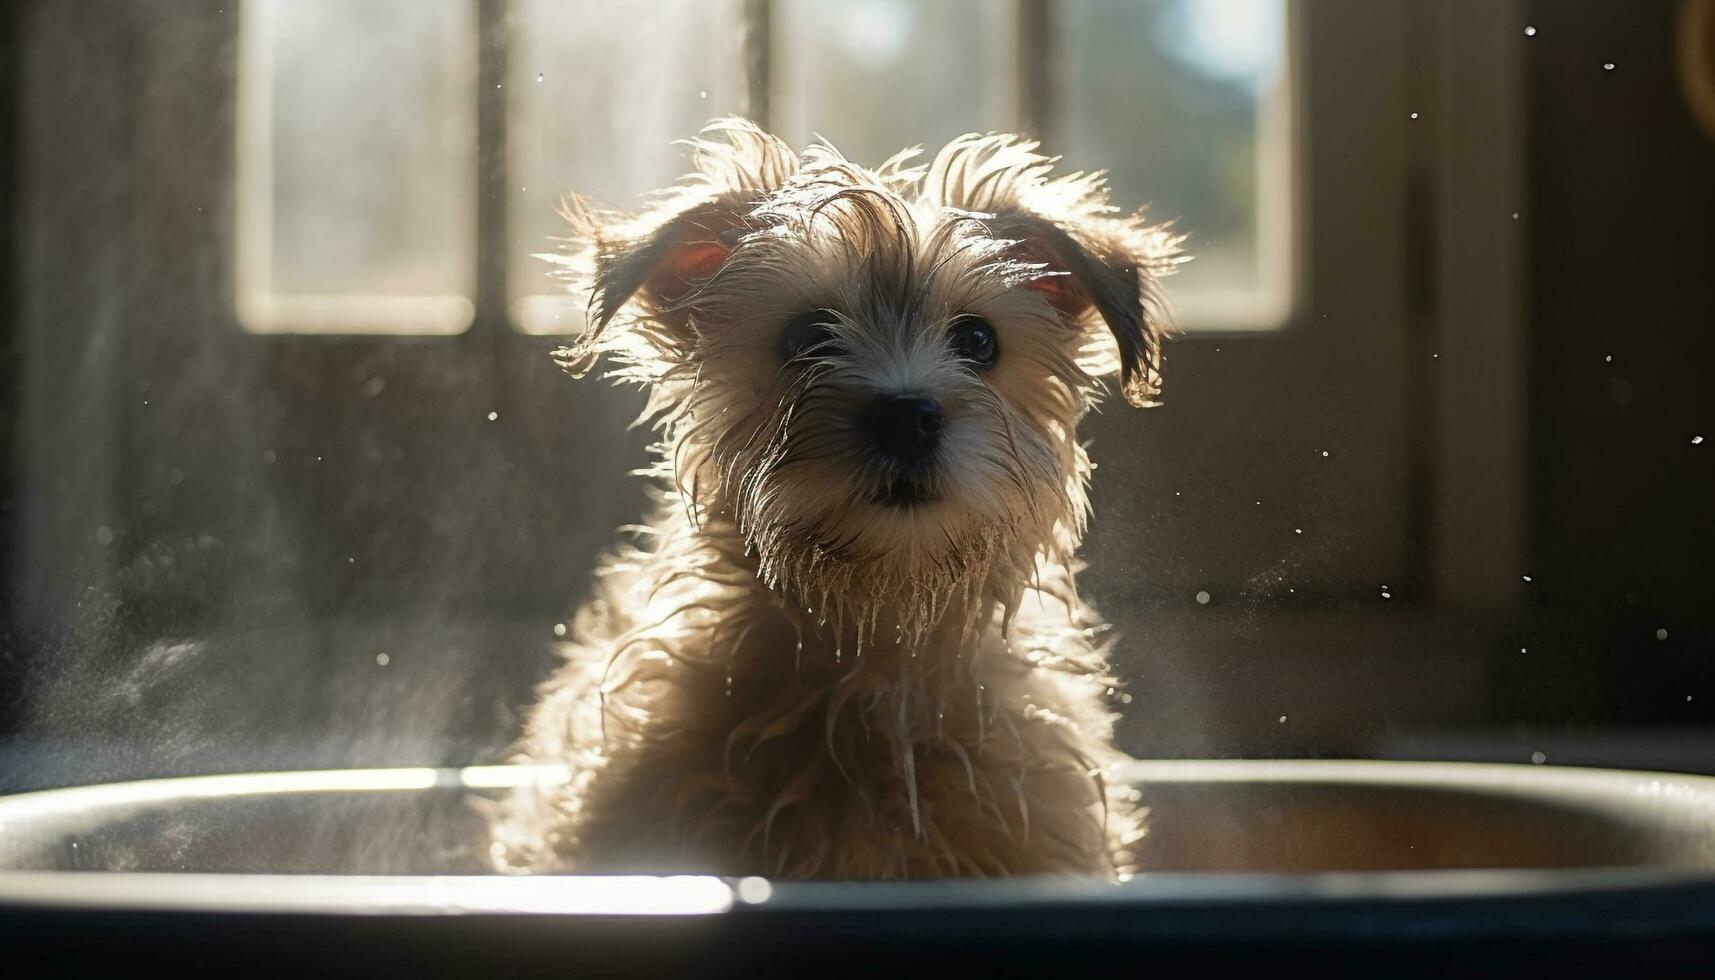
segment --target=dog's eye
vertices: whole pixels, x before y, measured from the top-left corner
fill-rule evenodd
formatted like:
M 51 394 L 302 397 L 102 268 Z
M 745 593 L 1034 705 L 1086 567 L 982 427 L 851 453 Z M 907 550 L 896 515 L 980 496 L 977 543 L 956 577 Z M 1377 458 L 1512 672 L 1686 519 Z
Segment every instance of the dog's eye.
M 826 356 L 840 352 L 833 327 L 838 317 L 832 310 L 817 309 L 800 313 L 787 322 L 780 336 L 780 353 L 782 360 L 789 361 L 806 356 Z
M 949 345 L 955 356 L 981 366 L 992 364 L 998 356 L 998 339 L 992 325 L 980 317 L 968 314 L 956 318 L 949 328 Z

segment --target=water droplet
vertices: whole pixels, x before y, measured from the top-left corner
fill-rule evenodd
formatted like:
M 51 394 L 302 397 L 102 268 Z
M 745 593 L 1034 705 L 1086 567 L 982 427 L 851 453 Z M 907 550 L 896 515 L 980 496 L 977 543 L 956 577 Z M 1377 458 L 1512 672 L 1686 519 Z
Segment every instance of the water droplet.
M 389 665 L 391 661 L 390 656 L 384 652 L 376 654 L 375 661 L 378 666 L 385 667 Z
M 1604 363 L 1611 363 L 1614 357 L 1610 354 L 1604 356 Z
M 1704 438 L 1702 435 L 1694 435 L 1691 439 L 1691 444 L 1695 446 L 1703 444 Z
M 1302 528 L 1295 528 L 1293 533 L 1301 535 L 1303 532 Z
M 1324 450 L 1320 453 L 1323 458 L 1329 457 L 1329 451 Z
M 1409 118 L 1415 120 L 1419 118 L 1419 112 L 1411 112 Z
M 1288 719 L 1286 715 L 1279 716 L 1278 723 L 1282 724 L 1286 723 Z
M 1603 69 L 1606 71 L 1611 71 L 1615 69 L 1615 63 L 1609 62 L 1603 64 Z
M 700 90 L 698 94 L 699 99 L 707 100 L 708 95 L 707 90 Z
M 1385 590 L 1380 593 L 1381 597 L 1385 600 L 1391 599 L 1391 593 Z
M 1523 575 L 1522 580 L 1527 583 L 1531 583 L 1533 580 L 1530 575 Z
M 106 526 L 100 526 L 95 533 L 95 539 L 97 543 L 103 546 L 107 546 L 111 544 L 114 539 L 114 535 L 111 529 Z
M 1658 628 L 1655 632 L 1655 636 L 1658 641 L 1663 641 L 1667 640 L 1669 634 L 1667 628 Z
M 1519 653 L 1523 654 L 1527 653 L 1527 648 L 1522 646 L 1519 649 Z
M 492 422 L 498 419 L 498 411 L 490 411 L 487 415 L 487 419 Z
M 1511 220 L 1518 220 L 1520 216 L 1520 213 L 1515 211 L 1511 213 Z
M 567 633 L 567 626 L 563 623 L 556 623 L 553 628 L 553 632 L 556 637 L 564 637 Z
M 1210 593 L 1206 591 L 1198 591 L 1195 596 L 1195 600 L 1200 605 L 1207 605 L 1211 599 Z
M 1524 34 L 1528 37 L 1534 37 L 1538 30 L 1533 26 L 1527 25 L 1524 29 Z
M 1541 751 L 1536 751 L 1531 754 L 1530 760 L 1534 764 L 1540 765 L 1546 763 L 1547 759 L 1546 754 Z

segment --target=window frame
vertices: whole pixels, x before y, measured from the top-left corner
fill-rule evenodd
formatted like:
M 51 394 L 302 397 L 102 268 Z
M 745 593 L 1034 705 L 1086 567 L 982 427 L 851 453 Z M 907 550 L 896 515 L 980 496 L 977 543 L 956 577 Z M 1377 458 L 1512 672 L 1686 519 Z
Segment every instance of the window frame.
M 235 210 L 238 320 L 248 332 L 262 334 L 354 336 L 451 336 L 504 321 L 516 332 L 533 336 L 567 336 L 582 330 L 581 308 L 568 309 L 559 293 L 512 293 L 508 224 L 504 203 L 517 175 L 509 173 L 508 134 L 513 121 L 506 85 L 517 14 L 510 0 L 472 0 L 475 56 L 476 172 L 475 284 L 471 294 L 379 296 L 278 294 L 268 288 L 271 201 L 265 191 L 272 165 L 268 140 L 269 101 L 257 82 L 269 55 L 253 22 L 259 8 L 247 0 L 240 7 L 237 174 L 239 196 Z M 1188 333 L 1238 334 L 1275 331 L 1291 324 L 1301 292 L 1298 93 L 1296 0 L 1286 0 L 1287 40 L 1279 105 L 1259 109 L 1258 200 L 1257 233 L 1261 278 L 1256 290 L 1177 293 L 1176 326 Z M 1009 31 L 1014 92 L 1009 100 L 1014 129 L 1053 142 L 1051 113 L 1058 76 L 1054 38 L 1060 27 L 1060 8 L 1048 0 L 1011 0 Z M 743 0 L 740 11 L 746 115 L 767 129 L 776 102 L 778 13 L 774 0 Z M 497 274 L 503 282 L 498 294 L 487 279 Z

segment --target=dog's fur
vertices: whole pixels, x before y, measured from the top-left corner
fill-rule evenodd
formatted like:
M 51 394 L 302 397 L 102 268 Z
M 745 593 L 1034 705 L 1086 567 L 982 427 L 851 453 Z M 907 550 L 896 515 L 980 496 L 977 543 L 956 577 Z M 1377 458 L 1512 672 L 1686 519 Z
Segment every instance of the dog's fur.
M 591 291 L 591 323 L 577 346 L 557 354 L 578 375 L 605 354 L 620 378 L 649 387 L 647 416 L 661 433 L 658 501 L 637 545 L 611 557 L 528 721 L 519 761 L 564 766 L 569 779 L 518 789 L 496 809 L 492 854 L 504 870 L 690 870 L 803 878 L 889 879 L 1061 872 L 1126 875 L 1142 825 L 1134 791 L 1105 775 L 1125 759 L 1111 742 L 1116 682 L 1108 675 L 1099 619 L 1074 594 L 1074 552 L 1086 527 L 1089 462 L 1074 430 L 1114 372 L 1129 403 L 1144 405 L 1158 394 L 1163 308 L 1157 282 L 1178 261 L 1177 238 L 1109 207 L 1098 175 L 1058 177 L 1032 143 L 1005 134 L 957 138 L 921 168 L 908 150 L 873 171 L 850 163 L 824 143 L 799 154 L 748 123 L 722 119 L 692 143 L 695 171 L 638 215 L 598 213 L 571 199 L 572 248 L 558 260 Z M 876 451 L 855 420 L 875 397 L 898 394 L 930 396 L 945 406 L 946 430 L 928 468 L 908 471 Z M 949 350 L 948 323 L 961 314 L 984 317 L 999 337 L 999 359 L 980 371 Z M 789 362 L 778 349 L 783 324 L 816 308 L 835 311 L 832 340 Z M 899 480 L 910 484 L 913 505 L 881 502 Z

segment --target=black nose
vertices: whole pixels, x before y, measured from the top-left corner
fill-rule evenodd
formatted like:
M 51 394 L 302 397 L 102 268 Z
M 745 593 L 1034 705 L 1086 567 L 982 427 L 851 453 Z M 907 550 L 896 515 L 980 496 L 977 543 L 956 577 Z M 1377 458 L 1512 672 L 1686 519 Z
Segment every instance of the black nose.
M 941 405 L 933 399 L 917 396 L 897 395 L 878 398 L 869 407 L 865 415 L 865 426 L 878 447 L 885 454 L 901 461 L 916 462 L 926 458 L 935 448 L 945 424 L 945 416 Z

